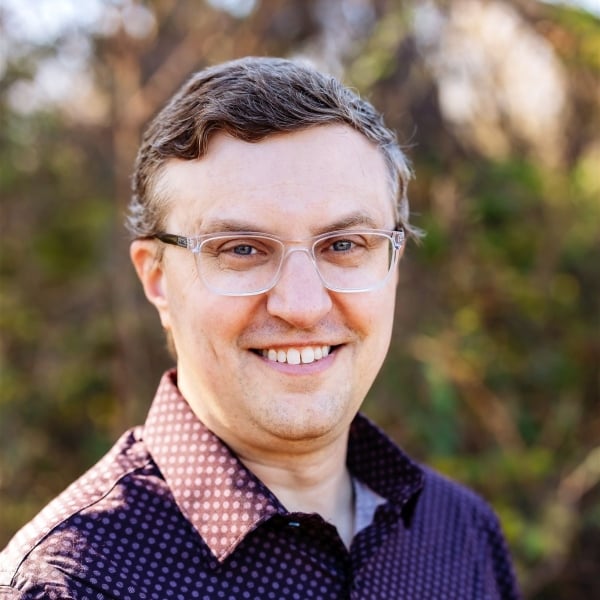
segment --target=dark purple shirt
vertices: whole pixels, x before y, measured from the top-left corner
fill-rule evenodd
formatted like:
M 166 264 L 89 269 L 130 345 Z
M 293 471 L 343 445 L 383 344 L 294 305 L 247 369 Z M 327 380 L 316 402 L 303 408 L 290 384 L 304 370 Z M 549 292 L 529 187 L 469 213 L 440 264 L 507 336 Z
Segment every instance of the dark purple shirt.
M 360 414 L 351 426 L 347 462 L 352 476 L 384 499 L 369 525 L 357 533 L 348 552 L 333 526 L 316 514 L 290 513 L 253 473 L 246 469 L 226 445 L 198 421 L 176 387 L 174 371 L 164 375 L 145 424 L 126 433 L 98 464 L 72 485 L 18 533 L 0 556 L 0 599 L 182 599 L 355 599 L 370 600 L 417 599 L 472 600 L 513 599 L 519 597 L 511 565 L 497 519 L 488 506 L 474 493 L 411 461 L 379 430 Z

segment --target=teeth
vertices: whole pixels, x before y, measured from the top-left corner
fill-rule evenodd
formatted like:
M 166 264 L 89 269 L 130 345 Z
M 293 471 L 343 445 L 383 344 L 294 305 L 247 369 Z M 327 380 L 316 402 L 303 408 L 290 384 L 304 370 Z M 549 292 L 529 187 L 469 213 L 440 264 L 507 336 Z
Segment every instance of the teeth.
M 297 349 L 293 348 L 287 351 L 287 363 L 296 365 L 301 363 L 301 357 L 300 353 Z
M 309 347 L 305 348 L 303 348 L 300 354 L 301 356 L 301 361 L 305 364 L 314 362 L 315 358 L 315 354 L 313 349 Z
M 303 364 L 308 364 L 322 359 L 329 355 L 331 348 L 330 346 L 320 346 L 308 347 L 299 348 L 290 348 L 286 350 L 280 349 L 270 349 L 261 351 L 262 356 L 274 362 L 286 363 L 294 365 Z

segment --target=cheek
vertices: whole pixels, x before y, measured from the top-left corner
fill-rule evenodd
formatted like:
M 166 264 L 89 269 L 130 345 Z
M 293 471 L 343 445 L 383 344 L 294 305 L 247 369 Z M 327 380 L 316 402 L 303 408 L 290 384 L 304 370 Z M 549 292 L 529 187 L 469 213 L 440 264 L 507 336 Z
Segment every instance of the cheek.
M 392 333 L 395 303 L 395 287 L 386 288 L 382 290 L 354 297 L 349 296 L 344 315 L 348 325 L 357 333 L 362 341 L 361 347 L 365 353 L 364 364 L 369 365 L 369 369 L 382 362 L 388 349 Z
M 375 334 L 390 331 L 393 323 L 395 304 L 395 286 L 391 286 L 391 282 L 385 288 L 365 294 L 361 294 L 355 306 L 354 310 L 355 318 L 361 320 L 366 334 Z
M 374 309 L 372 315 L 373 322 L 372 329 L 376 338 L 376 344 L 379 355 L 378 359 L 382 362 L 388 350 L 392 334 L 393 328 L 395 305 L 396 298 L 395 291 L 396 288 L 390 286 L 390 289 L 385 289 L 386 294 L 382 294 L 381 301 L 373 304 Z
M 187 289 L 174 300 L 172 305 L 175 313 L 172 317 L 176 331 L 176 336 L 187 348 L 189 352 L 196 352 L 212 360 L 217 358 L 220 362 L 228 356 L 230 351 L 238 348 L 240 338 L 249 327 L 253 321 L 256 300 L 252 298 L 241 298 L 218 296 L 205 289 L 200 280 L 193 284 L 187 285 Z

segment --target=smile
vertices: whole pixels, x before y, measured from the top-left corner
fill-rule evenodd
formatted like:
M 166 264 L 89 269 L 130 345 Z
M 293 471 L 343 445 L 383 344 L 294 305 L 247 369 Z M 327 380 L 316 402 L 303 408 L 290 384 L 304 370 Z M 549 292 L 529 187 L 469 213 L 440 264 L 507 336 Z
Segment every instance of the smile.
M 299 348 L 277 349 L 265 349 L 260 351 L 261 355 L 271 361 L 281 363 L 286 363 L 294 365 L 312 363 L 320 360 L 328 356 L 331 350 L 331 346 L 308 346 Z

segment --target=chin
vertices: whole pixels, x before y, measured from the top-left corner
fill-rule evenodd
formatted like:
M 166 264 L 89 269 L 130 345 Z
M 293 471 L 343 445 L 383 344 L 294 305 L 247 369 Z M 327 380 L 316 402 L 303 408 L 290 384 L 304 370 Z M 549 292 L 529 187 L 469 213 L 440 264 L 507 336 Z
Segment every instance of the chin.
M 303 410 L 299 415 L 297 410 L 279 411 L 275 414 L 270 414 L 262 423 L 263 429 L 275 437 L 283 440 L 294 441 L 312 441 L 329 437 L 337 432 L 341 431 L 340 426 L 348 420 L 347 411 L 340 409 L 329 411 L 324 411 L 322 406 L 317 406 L 313 409 Z

